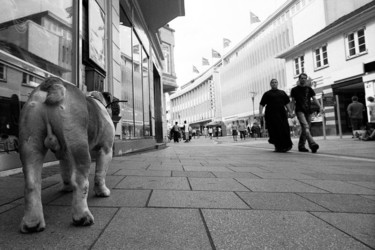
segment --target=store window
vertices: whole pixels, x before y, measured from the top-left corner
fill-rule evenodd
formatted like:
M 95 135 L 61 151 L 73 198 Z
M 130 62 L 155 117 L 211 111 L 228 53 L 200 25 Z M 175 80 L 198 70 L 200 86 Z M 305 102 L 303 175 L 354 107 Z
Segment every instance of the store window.
M 150 71 L 149 61 L 149 57 L 135 30 L 123 9 L 121 7 L 120 18 L 120 40 L 121 62 L 121 96 L 122 100 L 127 100 L 127 102 L 121 104 L 122 114 L 122 138 L 126 140 L 128 139 L 141 138 L 153 135 L 152 129 L 151 112 L 153 108 L 151 101 L 153 97 L 153 89 L 150 83 L 153 76 Z
M 164 59 L 164 65 L 165 73 L 171 74 L 171 49 L 169 44 L 165 44 L 165 42 L 162 46 L 163 53 Z
M 315 49 L 314 53 L 314 57 L 315 69 L 320 69 L 325 67 L 328 66 L 328 60 L 327 45 L 324 45 L 319 48 Z
M 144 125 L 143 120 L 143 96 L 142 73 L 142 51 L 143 53 L 142 47 L 134 31 L 132 34 L 132 39 L 133 61 L 133 76 L 134 100 L 133 98 L 134 104 L 134 124 L 135 132 L 134 137 L 139 138 L 144 135 L 143 126 Z
M 45 77 L 52 76 L 56 76 L 74 84 L 75 69 L 73 60 L 75 52 L 77 48 L 73 47 L 74 41 L 77 37 L 74 28 L 78 26 L 77 24 L 78 17 L 74 15 L 75 6 L 72 0 L 56 0 L 52 1 L 36 0 L 32 1 L 16 0 L 10 1 L 1 1 L 0 30 L 0 144 L 0 158 L 10 152 L 15 150 L 13 142 L 17 140 L 18 132 L 18 123 L 20 110 L 32 91 L 36 87 L 42 82 Z M 7 139 L 7 143 L 3 142 Z M 0 171 L 2 166 L 0 163 Z
M 361 28 L 356 31 L 348 34 L 347 34 L 345 38 L 346 49 L 347 59 L 350 59 L 358 56 L 367 53 L 366 43 L 365 34 L 365 28 Z
M 142 71 L 143 91 L 143 104 L 144 124 L 144 136 L 151 136 L 151 126 L 150 122 L 151 118 L 150 109 L 150 93 L 149 72 L 149 59 L 145 51 L 143 51 L 142 56 L 143 54 L 142 65 Z
M 0 63 L 0 81 L 6 81 L 6 68 L 4 64 Z
M 300 56 L 294 59 L 294 71 L 295 77 L 297 77 L 302 73 L 304 72 L 304 56 Z
M 121 63 L 121 100 L 126 100 L 126 103 L 120 103 L 121 108 L 122 112 L 122 139 L 129 139 L 134 138 L 134 114 L 133 109 L 134 105 L 133 98 L 133 93 L 132 70 L 133 69 L 132 62 L 132 28 L 130 22 L 121 10 L 120 21 L 121 19 L 120 30 L 120 41 Z

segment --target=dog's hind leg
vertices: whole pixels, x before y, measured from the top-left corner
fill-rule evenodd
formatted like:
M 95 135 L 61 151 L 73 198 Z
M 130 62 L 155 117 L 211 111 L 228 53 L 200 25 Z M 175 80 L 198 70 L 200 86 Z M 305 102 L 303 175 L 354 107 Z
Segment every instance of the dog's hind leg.
M 71 182 L 73 189 L 72 209 L 73 217 L 73 224 L 77 226 L 88 226 L 94 223 L 94 218 L 89 209 L 87 203 L 87 199 L 89 190 L 89 186 L 88 175 L 89 177 L 91 158 L 89 152 L 87 143 L 82 142 L 80 143 L 75 143 L 69 147 L 68 151 L 68 155 L 72 157 L 71 161 L 73 164 L 72 169 L 72 173 Z
M 97 154 L 96 164 L 95 175 L 95 180 L 94 191 L 97 197 L 109 197 L 110 195 L 110 190 L 106 187 L 105 180 L 110 161 L 112 160 L 112 147 L 103 148 L 105 147 L 101 148 Z
M 71 181 L 72 175 L 72 171 L 71 166 L 72 168 L 72 163 L 69 162 L 69 160 L 65 159 L 60 159 L 60 165 L 61 175 L 63 183 L 63 185 L 61 189 L 62 192 L 71 192 L 73 191 L 73 187 Z
M 20 229 L 22 233 L 27 233 L 43 231 L 46 225 L 45 223 L 41 198 L 41 189 L 42 177 L 41 177 L 43 162 L 46 150 L 43 146 L 43 141 L 39 139 L 41 137 L 30 134 L 26 137 L 21 134 L 20 138 L 22 141 L 20 148 L 20 156 L 23 166 L 23 170 L 25 182 L 24 194 L 25 198 L 24 216 L 21 223 Z

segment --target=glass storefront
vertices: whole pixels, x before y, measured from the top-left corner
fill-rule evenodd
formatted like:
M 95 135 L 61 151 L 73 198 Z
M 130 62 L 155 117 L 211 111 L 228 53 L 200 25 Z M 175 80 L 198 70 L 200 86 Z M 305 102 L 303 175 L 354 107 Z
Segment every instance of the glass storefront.
M 111 60 L 113 55 L 107 53 L 114 42 L 108 39 L 108 28 L 117 22 L 107 24 L 108 20 L 120 19 L 120 25 L 112 29 L 113 37 L 119 37 L 120 56 L 119 69 L 121 73 L 119 86 L 114 89 L 114 96 L 124 102 L 120 103 L 121 111 L 117 138 L 124 140 L 154 137 L 155 129 L 155 123 L 152 112 L 154 107 L 153 72 L 154 68 L 150 58 L 150 43 L 140 27 L 135 27 L 125 12 L 124 8 L 120 5 L 120 14 L 110 18 L 106 16 L 110 7 L 108 2 L 100 0 L 56 0 L 52 1 L 42 0 L 0 0 L 0 4 L 2 11 L 0 18 L 0 171 L 20 166 L 19 157 L 17 150 L 19 118 L 21 108 L 34 88 L 38 86 L 46 77 L 53 76 L 59 77 L 70 83 L 75 85 L 84 92 L 93 90 L 104 91 L 111 89 L 109 85 L 113 80 L 108 78 L 108 72 L 113 72 Z M 56 160 L 52 154 L 48 154 L 46 161 Z M 127 9 L 131 14 L 134 10 Z M 130 4 L 126 8 L 132 8 Z
M 150 61 L 145 49 L 138 36 L 134 28 L 124 12 L 125 11 L 121 11 L 120 16 L 120 41 L 121 63 L 121 81 L 122 85 L 121 90 L 121 98 L 127 102 L 121 104 L 122 114 L 121 129 L 122 127 L 122 140 L 141 138 L 152 136 L 150 120 L 150 98 L 153 98 L 150 94 L 150 69 L 149 65 Z
M 19 158 L 17 152 L 18 123 L 21 108 L 34 88 L 42 82 L 47 76 L 57 76 L 71 83 L 75 84 L 74 59 L 75 49 L 73 45 L 76 38 L 73 31 L 77 20 L 73 14 L 75 9 L 72 0 L 57 0 L 53 1 L 37 0 L 24 1 L 20 0 L 0 0 L 1 11 L 0 20 L 0 163 L 0 170 L 11 166 L 7 159 Z

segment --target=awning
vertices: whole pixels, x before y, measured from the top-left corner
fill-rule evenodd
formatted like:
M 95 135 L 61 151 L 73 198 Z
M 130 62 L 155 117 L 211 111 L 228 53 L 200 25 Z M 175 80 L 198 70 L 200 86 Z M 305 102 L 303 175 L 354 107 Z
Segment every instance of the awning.
M 156 1 L 154 0 L 138 0 L 139 5 L 142 11 L 144 17 L 147 23 L 148 28 L 155 33 L 162 27 L 171 21 L 175 18 L 179 16 L 185 16 L 184 0 L 160 0 Z
M 222 126 L 225 125 L 222 121 L 215 121 L 211 122 L 205 125 L 208 127 Z

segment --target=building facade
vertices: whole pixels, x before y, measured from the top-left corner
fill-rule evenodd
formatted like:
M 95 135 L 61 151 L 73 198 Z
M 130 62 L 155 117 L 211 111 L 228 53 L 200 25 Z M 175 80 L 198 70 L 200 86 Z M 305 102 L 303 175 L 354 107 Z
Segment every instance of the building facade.
M 219 64 L 210 68 L 211 75 L 205 77 L 212 79 L 217 91 L 213 92 L 216 103 L 220 103 L 216 112 L 217 117 L 212 113 L 211 120 L 217 119 L 223 121 L 227 130 L 227 134 L 231 134 L 231 124 L 236 123 L 244 123 L 248 125 L 254 122 L 259 112 L 259 103 L 263 94 L 270 89 L 270 80 L 276 78 L 279 83 L 279 88 L 288 92 L 291 86 L 297 82 L 294 76 L 287 74 L 285 60 L 277 56 L 292 48 L 347 14 L 372 1 L 370 0 L 360 0 L 356 1 L 346 0 L 289 0 L 265 20 L 260 23 L 252 32 L 225 54 Z M 179 117 L 174 112 L 175 104 L 179 105 L 179 111 L 183 105 L 185 113 L 195 114 L 193 105 L 188 105 L 184 102 L 171 102 L 174 118 Z M 294 66 L 297 72 L 304 72 L 305 62 L 303 57 L 298 57 Z M 194 91 L 187 94 L 181 89 L 185 96 L 191 95 L 189 100 L 197 98 Z M 180 96 L 179 92 L 174 96 Z M 213 72 L 218 72 L 217 76 Z
M 278 58 L 284 58 L 286 63 L 286 71 L 287 77 L 296 81 L 299 73 L 297 63 L 302 57 L 304 62 L 304 71 L 313 79 L 313 86 L 318 97 L 325 107 L 325 127 L 327 134 L 351 133 L 351 126 L 347 111 L 347 107 L 351 102 L 351 97 L 355 95 L 359 98 L 359 102 L 367 105 L 367 96 L 375 96 L 375 2 L 373 1 L 365 5 L 342 17 L 310 37 L 298 45 L 281 54 Z M 313 121 L 313 129 L 316 128 L 315 134 L 319 134 L 323 126 L 321 117 Z M 368 120 L 368 115 L 364 110 L 364 125 Z M 294 84 L 289 84 L 286 89 L 294 88 Z
M 203 131 L 204 126 L 208 123 L 217 120 L 221 120 L 219 116 L 221 107 L 216 97 L 220 96 L 218 88 L 219 80 L 218 81 L 219 74 L 217 70 L 219 63 L 217 63 L 197 77 L 181 87 L 177 92 L 173 93 L 170 97 L 170 127 L 176 122 L 183 126 L 185 119 L 191 127 L 198 130 Z
M 161 33 L 164 28 L 171 37 L 174 33 L 165 25 L 176 17 L 184 14 L 184 0 L 166 0 L 162 3 L 149 0 L 86 0 L 26 1 L 16 0 L 12 1 L 0 0 L 2 15 L 0 19 L 0 132 L 0 171 L 21 167 L 16 149 L 18 133 L 18 120 L 21 108 L 34 88 L 40 84 L 46 77 L 55 76 L 76 86 L 85 93 L 93 90 L 110 92 L 115 97 L 125 102 L 120 103 L 120 113 L 113 117 L 116 127 L 115 155 L 119 155 L 139 149 L 153 146 L 164 139 L 163 125 L 165 110 L 163 93 L 176 87 L 172 79 L 164 82 L 165 58 Z M 46 162 L 55 160 L 52 154 L 47 154 Z M 168 65 L 173 65 L 173 56 L 170 56 Z M 173 71 L 166 74 L 173 76 Z M 174 40 L 167 39 L 168 44 Z

